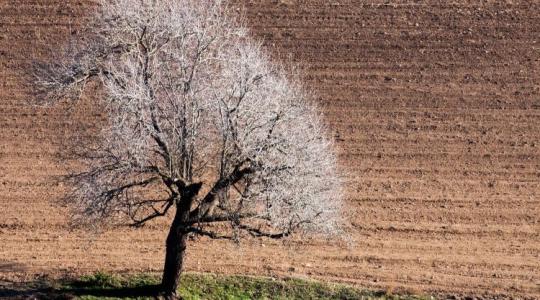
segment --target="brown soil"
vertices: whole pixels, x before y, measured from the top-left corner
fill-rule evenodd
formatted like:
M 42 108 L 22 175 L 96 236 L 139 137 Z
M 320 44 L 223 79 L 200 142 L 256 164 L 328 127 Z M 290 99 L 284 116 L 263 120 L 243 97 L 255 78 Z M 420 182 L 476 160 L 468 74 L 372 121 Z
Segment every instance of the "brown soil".
M 198 240 L 189 248 L 188 269 L 194 271 L 303 276 L 385 289 L 449 294 L 502 295 L 540 299 L 540 4 L 536 1 L 362 1 L 293 0 L 237 1 L 246 7 L 246 14 L 255 35 L 280 59 L 293 61 L 305 71 L 305 84 L 317 93 L 338 142 L 343 173 L 348 186 L 347 201 L 352 206 L 355 243 L 351 246 L 313 240 L 283 244 L 269 241 L 250 241 L 240 246 L 218 241 Z M 68 230 L 63 210 L 52 205 L 62 191 L 50 178 L 64 172 L 54 158 L 62 139 L 96 126 L 97 114 L 87 114 L 84 107 L 69 113 L 64 107 L 34 108 L 24 103 L 29 94 L 21 79 L 32 58 L 42 55 L 40 44 L 64 43 L 88 10 L 90 0 L 1 0 L 0 9 L 0 280 L 23 281 L 45 274 L 54 277 L 98 270 L 158 272 L 162 267 L 165 224 L 159 224 L 140 230 L 123 230 L 97 235 Z

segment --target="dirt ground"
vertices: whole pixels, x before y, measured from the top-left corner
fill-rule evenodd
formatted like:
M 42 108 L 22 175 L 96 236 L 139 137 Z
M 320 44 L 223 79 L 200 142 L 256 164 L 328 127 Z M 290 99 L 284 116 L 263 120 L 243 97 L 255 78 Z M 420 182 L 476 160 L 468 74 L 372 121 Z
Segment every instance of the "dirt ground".
M 189 271 L 309 277 L 392 291 L 531 298 L 540 298 L 540 3 L 536 1 L 421 1 L 235 0 L 236 5 L 243 5 L 252 31 L 278 59 L 295 62 L 305 73 L 304 83 L 317 94 L 337 141 L 354 229 L 352 245 L 314 240 L 297 242 L 249 241 L 239 246 L 225 242 L 202 240 L 191 243 L 187 262 Z M 51 176 L 62 174 L 62 167 L 54 160 L 61 140 L 86 131 L 90 135 L 99 124 L 98 113 L 83 106 L 68 112 L 65 107 L 35 108 L 24 103 L 30 94 L 22 79 L 33 57 L 40 57 L 42 44 L 63 44 L 89 11 L 90 0 L 0 0 L 0 281 L 28 281 L 41 276 L 57 277 L 99 270 L 134 272 L 159 272 L 162 267 L 165 225 L 160 223 L 141 230 L 120 230 L 100 235 L 68 230 L 64 211 L 52 204 L 61 194 L 61 187 L 51 180 Z

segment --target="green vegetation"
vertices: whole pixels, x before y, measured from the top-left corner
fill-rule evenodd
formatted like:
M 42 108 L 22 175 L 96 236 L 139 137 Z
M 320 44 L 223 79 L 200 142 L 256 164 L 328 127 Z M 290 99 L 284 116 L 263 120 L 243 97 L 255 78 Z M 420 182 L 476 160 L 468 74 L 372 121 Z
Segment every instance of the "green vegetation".
M 332 284 L 296 279 L 277 280 L 272 278 L 236 276 L 224 276 L 188 273 L 183 275 L 179 290 L 179 294 L 186 300 L 205 299 L 227 300 L 260 299 L 390 299 L 394 300 L 417 299 L 434 299 L 430 297 L 388 295 L 384 292 L 377 292 L 361 290 L 343 285 Z M 154 299 L 150 297 L 155 293 L 159 281 L 157 277 L 150 275 L 140 275 L 128 277 L 120 277 L 103 273 L 82 277 L 76 281 L 66 282 L 56 289 L 56 293 L 78 296 L 81 299 Z

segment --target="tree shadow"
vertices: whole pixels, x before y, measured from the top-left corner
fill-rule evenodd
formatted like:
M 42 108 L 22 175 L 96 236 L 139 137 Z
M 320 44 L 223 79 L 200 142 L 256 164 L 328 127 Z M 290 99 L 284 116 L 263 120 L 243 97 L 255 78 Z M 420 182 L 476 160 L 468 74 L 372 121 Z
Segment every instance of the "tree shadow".
M 5 286 L 0 285 L 0 299 L 69 299 L 74 298 L 62 294 L 55 291 L 49 287 L 42 287 L 34 286 L 34 283 L 23 284 L 19 284 L 15 285 Z
M 159 293 L 159 285 L 143 285 L 145 286 L 130 287 L 108 288 L 84 287 L 78 287 L 66 288 L 55 291 L 61 294 L 80 297 L 83 296 L 106 297 L 123 298 L 153 297 L 157 297 Z
M 54 288 L 54 287 L 42 285 L 39 283 L 31 283 L 19 284 L 15 286 L 0 286 L 0 299 L 41 299 L 45 300 L 52 299 L 56 300 L 73 299 L 84 296 L 104 297 L 125 298 L 136 298 L 145 297 L 154 298 L 159 295 L 159 285 L 144 285 L 133 287 L 96 287 L 83 282 L 71 282 L 69 287 Z

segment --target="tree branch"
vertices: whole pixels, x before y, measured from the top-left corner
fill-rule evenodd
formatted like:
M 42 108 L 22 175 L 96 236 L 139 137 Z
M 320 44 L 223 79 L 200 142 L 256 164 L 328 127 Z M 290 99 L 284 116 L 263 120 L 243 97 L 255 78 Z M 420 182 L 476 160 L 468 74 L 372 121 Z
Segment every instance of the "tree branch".
M 237 166 L 234 170 L 229 176 L 219 179 L 208 193 L 203 199 L 196 209 L 191 212 L 190 218 L 201 218 L 207 215 L 213 206 L 216 199 L 216 195 L 222 190 L 238 182 L 247 175 L 254 173 L 254 169 L 249 167 L 241 168 L 241 166 Z
M 212 239 L 217 239 L 234 240 L 234 237 L 232 236 L 220 235 L 214 232 L 206 231 L 202 229 L 194 227 L 189 227 L 188 229 L 189 231 L 199 235 L 206 236 Z
M 174 198 L 170 197 L 172 198 L 169 198 L 167 204 L 163 210 L 164 211 L 159 211 L 154 208 L 154 213 L 150 215 L 149 215 L 144 218 L 140 220 L 136 220 L 132 218 L 134 222 L 128 226 L 133 227 L 141 227 L 145 225 L 145 223 L 156 218 L 160 217 L 165 216 L 174 203 Z
M 247 225 L 240 224 L 238 227 L 240 229 L 245 230 L 253 236 L 256 237 L 266 237 L 274 239 L 280 239 L 288 236 L 291 234 L 291 230 L 287 230 L 279 233 L 273 233 L 265 232 L 257 228 L 251 227 Z
M 258 216 L 254 213 L 246 213 L 244 214 L 223 214 L 210 216 L 198 217 L 199 216 L 191 217 L 190 219 L 187 223 L 191 225 L 197 223 L 212 223 L 225 222 L 229 221 L 245 219 L 249 218 L 253 218 L 266 219 Z
M 110 195 L 111 196 L 117 195 L 122 192 L 128 189 L 135 187 L 140 186 L 144 187 L 153 182 L 159 179 L 158 177 L 153 177 L 142 181 L 130 183 L 119 187 L 114 189 L 109 190 L 102 193 L 102 195 L 106 196 Z
M 290 235 L 292 231 L 288 230 L 283 232 L 273 233 L 265 232 L 257 228 L 252 227 L 245 225 L 238 225 L 236 228 L 247 231 L 251 236 L 256 237 L 265 237 L 273 239 L 281 239 L 286 237 Z M 220 239 L 235 240 L 235 237 L 233 236 L 222 235 L 215 232 L 203 230 L 203 229 L 195 227 L 188 227 L 188 231 L 202 236 L 206 236 L 213 239 Z

